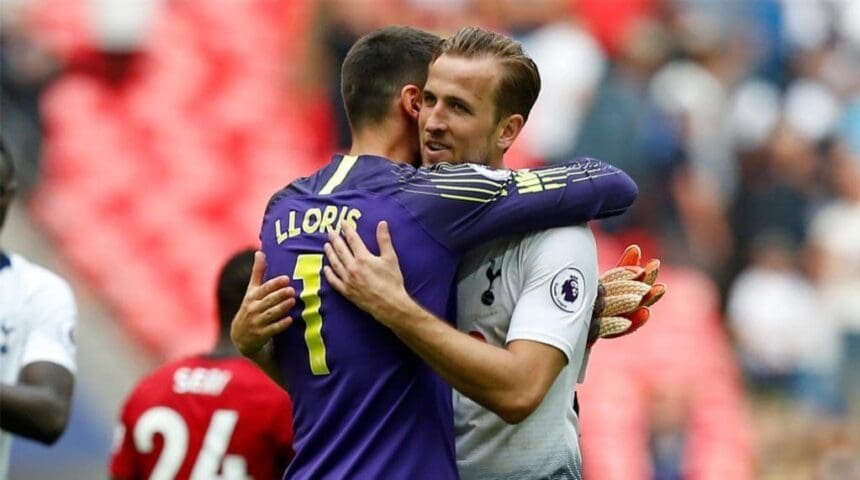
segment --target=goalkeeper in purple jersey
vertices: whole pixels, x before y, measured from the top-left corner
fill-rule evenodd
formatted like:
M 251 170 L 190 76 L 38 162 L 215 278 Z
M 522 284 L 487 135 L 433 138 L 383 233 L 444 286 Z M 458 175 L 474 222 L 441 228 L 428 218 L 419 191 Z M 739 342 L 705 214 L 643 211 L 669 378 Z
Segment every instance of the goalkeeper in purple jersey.
M 298 180 L 271 197 L 260 235 L 269 266 L 266 277 L 292 276 L 297 300 L 290 304 L 289 318 L 273 325 L 273 352 L 281 378 L 293 394 L 296 455 L 285 478 L 458 478 L 454 448 L 451 389 L 389 330 L 334 291 L 322 275 L 327 234 L 348 226 L 355 228 L 373 250 L 375 246 L 376 223 L 385 219 L 392 227 L 394 244 L 402 247 L 400 263 L 407 292 L 436 316 L 454 319 L 454 281 L 458 263 L 465 250 L 495 237 L 572 224 L 623 212 L 636 197 L 636 186 L 624 172 L 589 158 L 556 167 L 522 172 L 496 171 L 473 165 L 441 165 L 429 170 L 410 167 L 419 150 L 416 121 L 428 66 L 438 38 L 410 28 L 386 28 L 363 37 L 351 50 L 343 66 L 343 96 L 353 132 L 351 155 L 333 157 L 332 162 L 312 176 Z M 510 112 L 499 117 L 494 137 L 486 140 L 506 150 L 525 123 L 523 113 Z M 259 360 L 268 352 L 238 339 L 237 346 L 246 354 Z M 294 317 L 297 327 L 283 331 Z M 530 94 L 537 95 L 540 80 Z M 277 318 L 287 312 L 272 311 Z

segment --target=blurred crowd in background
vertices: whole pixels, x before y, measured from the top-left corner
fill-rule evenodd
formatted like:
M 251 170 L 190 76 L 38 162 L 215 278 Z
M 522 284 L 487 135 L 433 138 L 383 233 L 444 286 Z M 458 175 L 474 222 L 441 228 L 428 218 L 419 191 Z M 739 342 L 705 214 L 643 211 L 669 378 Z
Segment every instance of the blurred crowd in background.
M 860 478 L 860 103 L 860 2 L 849 0 L 216 0 L 3 0 L 2 4 L 2 134 L 17 156 L 31 211 L 80 277 L 100 293 L 126 329 L 160 359 L 206 347 L 213 336 L 198 335 L 188 342 L 188 331 L 211 331 L 208 293 L 218 264 L 234 248 L 254 241 L 267 197 L 278 187 L 326 162 L 331 152 L 348 147 L 348 131 L 339 96 L 339 64 L 354 41 L 367 31 L 389 24 L 408 24 L 444 35 L 463 25 L 482 25 L 519 39 L 542 71 L 541 96 L 507 163 L 519 167 L 556 162 L 578 155 L 594 156 L 628 171 L 640 186 L 640 197 L 630 213 L 599 225 L 602 263 L 611 265 L 624 243 L 639 242 L 647 256 L 662 257 L 669 291 L 644 328 L 631 337 L 595 346 L 583 392 L 583 445 L 589 478 Z

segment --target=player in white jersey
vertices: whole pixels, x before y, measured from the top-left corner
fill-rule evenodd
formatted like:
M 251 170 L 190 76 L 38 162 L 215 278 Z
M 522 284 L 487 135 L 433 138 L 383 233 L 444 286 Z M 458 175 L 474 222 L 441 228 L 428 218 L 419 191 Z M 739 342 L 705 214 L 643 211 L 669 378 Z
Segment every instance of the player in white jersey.
M 74 335 L 76 320 L 76 306 L 71 289 L 65 281 L 50 271 L 29 262 L 23 257 L 0 250 L 0 430 L 0 479 L 6 479 L 12 434 L 24 436 L 47 444 L 55 442 L 64 431 L 68 419 L 76 367 Z M 15 193 L 14 169 L 5 147 L 0 142 L 0 231 L 3 225 L 8 207 Z
M 585 364 L 588 329 L 597 287 L 597 252 L 592 232 L 585 226 L 560 228 L 491 243 L 471 252 L 461 264 L 458 285 L 457 329 L 502 349 L 513 341 L 524 340 L 551 345 L 563 353 L 567 362 L 537 408 L 523 421 L 515 425 L 501 421 L 496 414 L 456 391 L 453 396 L 458 467 L 462 478 L 520 479 L 525 478 L 577 478 L 581 476 L 581 459 L 578 442 L 578 419 L 573 407 L 574 388 Z

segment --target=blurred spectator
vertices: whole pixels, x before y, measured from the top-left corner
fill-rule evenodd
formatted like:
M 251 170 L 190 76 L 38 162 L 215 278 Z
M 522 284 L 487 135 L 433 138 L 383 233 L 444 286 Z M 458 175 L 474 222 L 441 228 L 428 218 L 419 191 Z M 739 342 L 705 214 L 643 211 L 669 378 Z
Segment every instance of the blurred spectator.
M 575 11 L 582 17 L 590 32 L 609 54 L 614 55 L 624 50 L 632 31 L 640 26 L 641 22 L 646 22 L 655 15 L 657 9 L 663 2 L 659 0 L 575 0 L 571 2 Z
M 777 86 L 765 80 L 754 78 L 740 83 L 732 93 L 728 114 L 728 121 L 731 132 L 731 141 L 737 151 L 741 154 L 760 148 L 765 144 L 778 123 L 781 113 L 781 94 Z M 736 169 L 740 170 L 741 165 L 735 165 Z M 735 159 L 736 164 L 742 163 Z
M 584 117 L 590 108 L 592 99 L 605 72 L 606 64 L 605 56 L 594 39 L 571 19 L 561 19 L 534 30 L 520 37 L 526 51 L 532 56 L 541 73 L 541 93 L 530 115 L 529 120 L 523 132 L 521 142 L 536 155 L 545 161 L 552 162 L 568 158 L 575 148 Z
M 800 78 L 791 83 L 786 91 L 784 112 L 786 123 L 799 135 L 809 142 L 819 142 L 832 135 L 835 129 L 841 113 L 839 101 L 825 85 L 812 79 Z
M 304 60 L 304 84 L 323 84 L 333 112 L 335 137 L 335 143 L 341 149 L 349 147 L 350 139 L 349 123 L 344 110 L 340 87 L 340 67 L 351 45 L 365 32 L 377 28 L 380 17 L 376 14 L 389 12 L 390 5 L 384 5 L 380 2 L 372 8 L 362 2 L 351 2 L 347 0 L 320 0 L 316 5 L 312 19 L 311 38 L 308 46 L 309 51 Z
M 161 6 L 166 0 L 88 0 L 89 24 L 93 32 L 94 38 L 103 52 L 122 52 L 137 51 L 150 35 L 153 19 Z
M 814 286 L 799 271 L 797 262 L 798 250 L 789 237 L 778 232 L 764 232 L 754 240 L 749 266 L 738 275 L 729 293 L 727 312 L 742 364 L 750 382 L 755 388 L 783 392 L 815 414 L 838 414 L 841 407 L 840 398 L 835 380 L 835 369 L 838 356 L 838 331 L 825 310 Z
M 811 142 L 800 135 L 784 122 L 776 127 L 763 149 L 747 153 L 742 164 L 743 175 L 739 191 L 734 200 L 731 218 L 741 266 L 746 263 L 748 252 L 753 240 L 759 233 L 770 230 L 778 231 L 785 235 L 792 244 L 799 245 L 804 243 L 808 221 L 818 187 L 815 181 L 818 154 Z
M 586 116 L 576 149 L 577 154 L 601 158 L 626 170 L 639 184 L 641 194 L 630 215 L 607 225 L 610 231 L 633 227 L 648 229 L 664 245 L 663 256 L 671 261 L 700 264 L 714 271 L 731 252 L 731 240 L 725 215 L 724 195 L 719 192 L 717 179 L 707 171 L 702 172 L 690 160 L 688 138 L 691 131 L 686 115 L 670 115 L 673 109 L 661 104 L 664 94 L 648 95 L 651 78 L 671 54 L 675 44 L 665 25 L 653 23 L 642 23 L 630 32 L 630 39 L 602 81 L 590 113 Z M 678 86 L 655 87 L 656 91 L 670 87 L 676 95 Z M 705 97 L 694 93 L 699 98 Z
M 566 23 L 571 13 L 571 0 L 535 0 L 528 2 L 524 2 L 517 0 L 471 0 L 463 3 L 472 3 L 474 7 L 475 21 L 485 23 L 488 27 L 503 30 L 516 37 L 521 37 L 554 23 Z
M 647 86 L 651 76 L 669 56 L 672 45 L 665 28 L 655 23 L 647 23 L 632 32 L 630 41 L 602 78 L 592 106 L 585 119 L 576 148 L 576 154 L 587 154 L 604 159 L 633 174 L 640 173 L 638 180 L 647 180 L 654 163 L 670 163 L 672 156 L 681 148 L 677 143 L 680 133 L 679 127 L 657 109 L 647 96 Z
M 813 255 L 813 271 L 822 295 L 826 312 L 833 316 L 841 332 L 843 353 L 841 368 L 843 387 L 848 398 L 855 398 L 855 405 L 859 404 L 856 399 L 860 399 L 860 349 L 860 248 L 860 160 L 860 151 L 850 151 L 844 143 L 837 143 L 830 151 L 826 173 L 826 177 L 837 197 L 822 208 L 812 219 L 809 240 Z
M 2 15 L 0 15 L 0 119 L 5 137 L 14 143 L 9 147 L 18 153 L 18 175 L 22 192 L 26 193 L 35 185 L 38 175 L 43 127 L 39 107 L 40 96 L 50 82 L 60 72 L 61 64 L 50 52 L 33 41 L 27 28 L 23 2 L 12 2 L 7 0 L 2 2 Z
M 733 155 L 727 105 L 731 89 L 745 73 L 754 57 L 744 42 L 748 37 L 746 27 L 751 23 L 744 14 L 748 11 L 742 4 L 721 5 L 711 2 L 681 1 L 668 14 L 667 25 L 675 39 L 676 56 L 654 73 L 648 88 L 651 101 L 679 127 L 679 141 L 687 158 L 687 165 L 669 186 L 684 238 L 675 248 L 689 252 L 684 262 L 697 264 L 713 274 L 720 274 L 725 262 L 734 253 L 726 209 L 738 188 L 737 167 Z
M 728 24 L 728 15 L 720 17 L 706 9 L 707 15 L 701 12 L 678 14 L 674 22 L 675 32 L 682 57 L 668 62 L 654 74 L 649 86 L 651 98 L 659 108 L 682 124 L 685 148 L 689 155 L 694 174 L 715 184 L 715 193 L 722 204 L 733 195 L 737 183 L 734 163 L 731 157 L 731 143 L 724 119 L 729 89 L 743 72 L 745 55 L 737 42 L 732 42 L 733 29 Z

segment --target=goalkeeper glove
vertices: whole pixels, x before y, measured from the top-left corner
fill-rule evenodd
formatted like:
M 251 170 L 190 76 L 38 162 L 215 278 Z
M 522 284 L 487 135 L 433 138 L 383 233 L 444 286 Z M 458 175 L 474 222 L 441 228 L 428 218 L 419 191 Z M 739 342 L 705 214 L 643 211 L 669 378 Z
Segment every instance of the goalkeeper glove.
M 597 312 L 601 302 L 598 299 L 589 332 L 588 346 L 592 345 L 600 338 L 614 338 L 630 334 L 646 323 L 650 316 L 650 307 L 662 298 L 666 291 L 666 284 L 655 283 L 660 270 L 660 261 L 656 259 L 649 260 L 645 265 L 641 266 L 641 249 L 636 245 L 630 245 L 625 250 L 617 266 L 604 273 L 600 278 L 600 285 L 605 294 L 601 311 Z

